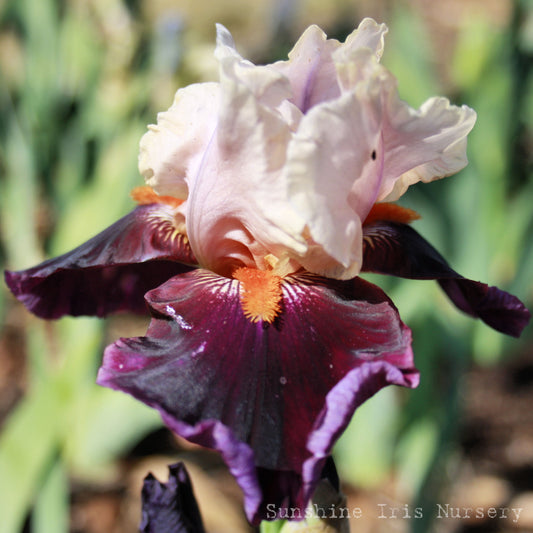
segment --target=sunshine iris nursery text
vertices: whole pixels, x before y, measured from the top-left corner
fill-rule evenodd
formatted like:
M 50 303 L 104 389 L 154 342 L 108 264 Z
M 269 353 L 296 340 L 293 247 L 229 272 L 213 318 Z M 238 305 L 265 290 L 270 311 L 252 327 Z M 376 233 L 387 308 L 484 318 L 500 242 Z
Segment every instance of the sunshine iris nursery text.
M 442 504 L 436 504 L 428 510 L 421 507 L 414 507 L 407 505 L 395 506 L 385 503 L 379 503 L 376 507 L 376 515 L 378 519 L 420 519 L 424 517 L 425 512 L 431 512 L 436 519 L 475 520 L 509 520 L 517 524 L 524 508 L 498 507 L 487 507 L 479 506 L 475 507 L 457 506 L 448 503 Z M 267 507 L 267 517 L 271 519 L 278 518 L 283 519 L 296 520 L 316 518 L 330 520 L 328 519 L 351 518 L 357 519 L 363 517 L 365 513 L 362 508 L 358 507 L 321 507 L 315 504 L 308 507 L 303 511 L 298 508 L 277 508 L 270 503 Z

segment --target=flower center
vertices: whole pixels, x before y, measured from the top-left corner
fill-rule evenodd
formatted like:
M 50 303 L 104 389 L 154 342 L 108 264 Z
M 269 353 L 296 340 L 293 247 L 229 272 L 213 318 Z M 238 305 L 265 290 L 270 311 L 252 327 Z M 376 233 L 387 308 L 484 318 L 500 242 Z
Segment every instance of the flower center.
M 268 323 L 272 323 L 281 310 L 280 304 L 282 296 L 281 282 L 282 278 L 271 271 L 247 267 L 240 267 L 233 272 L 233 278 L 241 282 L 241 290 L 240 299 L 242 308 L 246 317 L 255 323 L 261 320 Z

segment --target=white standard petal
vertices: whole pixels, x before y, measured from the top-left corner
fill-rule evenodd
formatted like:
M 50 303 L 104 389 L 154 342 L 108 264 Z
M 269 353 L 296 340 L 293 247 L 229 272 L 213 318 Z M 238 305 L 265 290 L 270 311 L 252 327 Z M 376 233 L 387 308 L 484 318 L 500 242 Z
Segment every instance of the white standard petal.
M 343 54 L 349 55 L 359 49 L 364 48 L 370 49 L 379 61 L 383 53 L 384 45 L 384 37 L 388 30 L 386 24 L 379 24 L 374 20 L 370 18 L 364 18 L 356 29 L 348 36 L 343 45 L 341 45 L 340 50 Z
M 378 60 L 382 56 L 384 44 L 384 36 L 388 28 L 383 24 L 377 24 L 373 19 L 367 18 L 360 23 L 359 27 L 350 34 L 343 44 L 334 39 L 328 39 L 325 33 L 317 26 L 313 25 L 306 29 L 290 53 L 288 61 L 279 61 L 271 66 L 276 69 L 290 80 L 293 94 L 291 101 L 304 113 L 319 103 L 335 99 L 340 95 L 340 88 L 336 80 L 336 71 L 334 55 L 339 53 L 347 57 L 351 56 L 354 52 L 363 48 L 371 51 Z
M 313 25 L 306 29 L 290 53 L 288 61 L 279 61 L 271 66 L 290 80 L 292 91 L 291 102 L 304 113 L 317 104 L 323 101 L 333 99 L 340 95 L 340 90 L 336 82 L 334 64 L 332 60 L 332 54 L 341 44 L 336 40 L 328 39 L 325 33 L 317 26 Z
M 380 187 L 376 201 L 393 201 L 398 199 L 410 185 L 420 181 L 427 182 L 456 173 L 467 165 L 466 148 L 466 137 L 473 127 L 476 119 L 476 113 L 467 106 L 458 107 L 451 104 L 446 98 L 438 97 L 430 98 L 417 111 L 399 98 L 396 78 L 370 54 L 359 48 L 348 53 L 344 50 L 338 50 L 334 55 L 336 63 L 338 82 L 343 92 L 352 92 L 364 84 L 370 87 L 376 104 L 379 97 L 383 111 L 381 130 L 382 146 L 384 161 Z
M 177 91 L 172 105 L 167 111 L 158 114 L 157 125 L 150 125 L 149 130 L 142 138 L 140 143 L 139 168 L 147 183 L 159 194 L 172 196 L 183 199 L 187 198 L 186 176 L 195 173 L 216 127 L 219 98 L 219 88 L 217 83 L 204 83 L 191 85 Z
M 310 245 L 305 255 L 297 259 L 308 271 L 335 278 L 351 278 L 358 274 L 362 260 L 362 222 L 375 201 L 378 192 L 382 170 L 383 152 L 380 139 L 381 111 L 379 100 L 373 101 L 373 95 L 365 85 L 359 90 L 344 94 L 336 100 L 316 106 L 302 120 L 299 129 L 289 147 L 285 178 L 289 187 L 289 197 L 296 210 L 305 221 L 309 234 Z
M 453 106 L 444 98 L 431 99 L 418 110 L 414 110 L 398 98 L 395 79 L 379 62 L 370 48 L 359 48 L 346 53 L 340 49 L 335 54 L 338 82 L 343 94 L 337 99 L 317 105 L 304 116 L 289 148 L 285 174 L 291 202 L 305 221 L 309 246 L 304 256 L 298 259 L 306 269 L 329 277 L 349 278 L 359 273 L 362 257 L 362 223 L 376 201 L 396 199 L 411 182 L 429 180 L 456 172 L 466 164 L 465 139 L 475 120 L 475 113 L 467 107 L 460 108 Z
M 231 34 L 227 28 L 223 25 L 219 23 L 216 23 L 216 29 L 217 37 L 216 35 L 217 47 L 216 54 L 223 50 L 225 54 L 229 53 L 229 54 L 233 55 L 238 58 L 242 59 L 242 58 L 235 48 L 235 43 L 233 38 Z
M 445 98 L 435 97 L 428 100 L 416 111 L 397 98 L 396 92 L 389 94 L 387 118 L 383 128 L 383 137 L 385 141 L 386 158 L 383 183 L 378 197 L 379 201 L 393 201 L 398 199 L 410 185 L 420 181 L 427 182 L 454 174 L 466 166 L 468 162 L 466 152 L 467 136 L 475 124 L 476 112 L 467 106 L 458 107 L 453 105 Z
M 201 265 L 221 274 L 230 274 L 232 269 L 240 265 L 264 267 L 264 257 L 271 253 L 279 257 L 291 250 L 301 253 L 307 245 L 301 235 L 303 224 L 287 202 L 285 186 L 278 179 L 285 164 L 287 146 L 299 121 L 299 111 L 286 101 L 291 92 L 288 80 L 277 71 L 268 67 L 256 67 L 241 58 L 234 49 L 226 31 L 220 27 L 216 55 L 220 63 L 220 106 L 216 133 L 209 145 L 197 173 L 187 175 L 187 182 L 190 194 L 187 204 L 187 233 L 194 252 Z

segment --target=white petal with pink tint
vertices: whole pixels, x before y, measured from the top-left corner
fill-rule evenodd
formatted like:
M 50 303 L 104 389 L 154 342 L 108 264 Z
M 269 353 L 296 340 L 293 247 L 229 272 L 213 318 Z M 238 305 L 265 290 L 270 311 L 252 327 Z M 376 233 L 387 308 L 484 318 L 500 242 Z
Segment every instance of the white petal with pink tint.
M 386 122 L 383 127 L 383 137 L 385 141 L 385 151 L 386 157 L 383 183 L 378 197 L 379 201 L 393 201 L 398 199 L 409 186 L 419 181 L 428 182 L 454 174 L 466 166 L 468 162 L 466 152 L 467 136 L 475 124 L 476 112 L 467 106 L 458 107 L 453 105 L 445 98 L 434 97 L 427 100 L 419 109 L 415 110 L 391 95 Z
M 337 50 L 347 53 L 363 48 L 367 48 L 379 59 L 382 55 L 384 43 L 384 34 L 388 31 L 384 24 L 378 25 L 374 20 L 367 18 L 360 23 L 359 27 L 350 34 L 344 44 L 334 39 L 328 39 L 325 33 L 317 26 L 311 26 L 305 31 L 289 54 L 289 60 L 276 62 L 272 66 L 290 80 L 293 93 L 291 101 L 304 113 L 317 104 L 337 98 L 340 94 L 340 89 L 337 83 L 335 62 L 333 56 Z
M 157 125 L 149 125 L 149 131 L 141 138 L 139 160 L 139 169 L 148 184 L 160 194 L 173 196 L 183 199 L 187 197 L 186 175 L 196 171 L 199 160 L 203 155 L 216 127 L 218 107 L 219 86 L 215 83 L 192 84 L 178 91 L 171 107 L 165 112 L 158 114 Z
M 372 158 L 372 153 L 380 145 L 380 134 L 379 107 L 375 116 L 371 113 L 375 110 L 364 101 L 367 96 L 355 93 L 346 93 L 336 100 L 314 107 L 302 120 L 299 130 L 290 146 L 285 178 L 288 182 L 290 199 L 296 210 L 304 219 L 314 245 L 307 254 L 299 258 L 302 265 L 310 271 L 336 278 L 353 277 L 359 272 L 362 258 L 362 220 L 370 208 L 376 196 L 382 161 Z M 363 208 L 364 201 L 351 191 L 365 192 L 367 208 Z
M 476 119 L 476 113 L 467 106 L 458 107 L 451 104 L 446 98 L 436 97 L 428 99 L 418 110 L 412 108 L 398 97 L 397 81 L 389 71 L 375 61 L 372 56 L 360 50 L 343 50 L 335 52 L 339 82 L 343 91 L 353 91 L 363 83 L 373 85 L 373 92 L 380 95 L 382 111 L 381 135 L 383 142 L 384 166 L 377 201 L 393 201 L 398 199 L 410 185 L 419 181 L 427 182 L 453 174 L 465 167 L 467 163 L 466 150 L 466 137 L 473 127 Z
M 217 46 L 215 54 L 219 62 L 220 83 L 195 85 L 178 92 L 172 108 L 158 116 L 158 125 L 152 127 L 141 143 L 140 169 L 155 191 L 185 199 L 181 212 L 185 215 L 188 237 L 196 258 L 203 267 L 228 276 L 239 265 L 265 269 L 279 264 L 285 273 L 302 268 L 328 277 L 346 279 L 358 275 L 362 260 L 362 223 L 376 201 L 397 199 L 412 183 L 436 179 L 460 170 L 466 163 L 466 136 L 475 122 L 475 114 L 470 108 L 452 106 L 445 98 L 432 98 L 415 110 L 399 99 L 396 80 L 380 63 L 387 27 L 366 18 L 344 43 L 329 38 L 315 25 L 306 30 L 291 52 L 288 60 L 257 67 L 237 53 L 231 34 L 223 26 L 217 26 Z
M 195 175 L 188 175 L 189 196 L 186 215 L 188 236 L 197 258 L 202 265 L 217 272 L 227 273 L 239 265 L 266 267 L 262 261 L 267 254 L 284 255 L 289 249 L 300 253 L 307 247 L 301 235 L 303 225 L 290 206 L 285 195 L 285 188 L 279 178 L 286 161 L 287 146 L 293 134 L 291 128 L 299 119 L 299 112 L 286 101 L 291 92 L 288 80 L 278 72 L 268 67 L 256 67 L 241 58 L 234 49 L 225 29 L 219 26 L 216 56 L 220 63 L 220 107 L 216 134 L 206 151 L 201 166 Z
M 377 62 L 376 55 L 368 49 L 337 48 L 334 54 L 338 85 L 342 92 L 338 98 L 316 105 L 303 117 L 289 149 L 284 178 L 289 187 L 289 197 L 299 214 L 304 218 L 309 235 L 309 249 L 298 260 L 306 269 L 329 277 L 348 278 L 358 274 L 362 258 L 362 222 L 376 201 L 382 200 L 390 193 L 401 193 L 414 181 L 429 181 L 460 170 L 466 164 L 465 139 L 475 120 L 475 114 L 470 108 L 451 106 L 445 98 L 430 99 L 417 111 L 398 98 L 395 78 Z

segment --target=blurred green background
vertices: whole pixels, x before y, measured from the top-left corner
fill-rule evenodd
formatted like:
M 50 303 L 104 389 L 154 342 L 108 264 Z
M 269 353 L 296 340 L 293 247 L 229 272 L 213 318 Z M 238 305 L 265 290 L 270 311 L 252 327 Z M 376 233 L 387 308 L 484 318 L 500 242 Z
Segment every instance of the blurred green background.
M 217 79 L 213 57 L 215 22 L 224 23 L 234 35 L 240 53 L 258 63 L 284 58 L 307 24 L 317 23 L 332 37 L 344 39 L 365 15 L 389 25 L 383 61 L 398 78 L 401 96 L 417 108 L 427 97 L 441 93 L 478 111 L 478 122 L 469 139 L 469 167 L 453 178 L 411 188 L 401 203 L 422 213 L 415 227 L 464 275 L 514 292 L 532 308 L 533 238 L 532 122 L 533 2 L 504 0 L 376 1 L 319 0 L 219 0 L 0 0 L 0 262 L 4 268 L 21 269 L 73 248 L 133 208 L 127 193 L 142 182 L 137 170 L 138 141 L 158 112 L 170 106 L 176 88 L 193 82 Z M 363 507 L 364 517 L 353 524 L 353 531 L 532 531 L 533 527 L 533 420 L 529 403 L 533 398 L 532 327 L 528 327 L 520 340 L 508 339 L 456 312 L 433 283 L 372 278 L 389 292 L 413 332 L 415 355 L 423 380 L 417 391 L 384 390 L 360 409 L 336 450 L 336 460 L 349 505 Z M 119 336 L 143 335 L 148 320 L 122 316 L 107 320 L 65 319 L 51 323 L 31 317 L 2 286 L 0 290 L 0 533 L 133 532 L 140 517 L 138 490 L 147 471 L 164 472 L 164 465 L 178 457 L 187 459 L 209 531 L 250 531 L 243 519 L 239 493 L 217 458 L 170 436 L 162 427 L 157 415 L 124 395 L 97 387 L 94 382 L 103 347 Z M 521 522 L 435 519 L 434 503 L 457 501 L 460 506 L 472 505 L 472 494 L 480 505 L 523 505 Z M 399 519 L 379 520 L 379 502 L 403 509 Z M 424 508 L 423 518 L 407 519 L 404 505 Z

